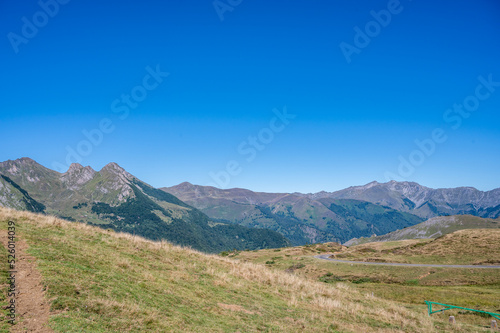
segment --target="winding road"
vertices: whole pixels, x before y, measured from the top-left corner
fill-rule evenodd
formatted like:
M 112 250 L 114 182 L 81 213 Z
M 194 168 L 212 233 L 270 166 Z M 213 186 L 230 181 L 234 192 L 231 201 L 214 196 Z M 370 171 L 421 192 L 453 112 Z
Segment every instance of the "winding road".
M 448 265 L 426 264 L 416 264 L 396 263 L 374 262 L 353 261 L 332 259 L 330 258 L 331 254 L 323 254 L 314 256 L 315 258 L 325 260 L 331 261 L 339 263 L 357 264 L 374 265 L 400 266 L 415 267 L 428 267 L 449 268 L 481 268 L 500 269 L 500 265 Z

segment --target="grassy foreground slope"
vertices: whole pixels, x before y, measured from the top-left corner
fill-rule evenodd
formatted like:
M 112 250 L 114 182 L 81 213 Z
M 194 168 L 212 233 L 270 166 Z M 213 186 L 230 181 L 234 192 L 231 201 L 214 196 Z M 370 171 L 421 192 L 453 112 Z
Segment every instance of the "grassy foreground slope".
M 448 260 L 449 264 L 483 262 L 491 258 L 500 257 L 498 244 L 500 233 L 490 234 L 491 229 L 482 234 L 479 230 L 466 230 L 444 237 L 433 246 L 427 247 L 429 240 L 409 240 L 389 242 L 377 242 L 348 248 L 334 243 L 318 244 L 296 247 L 239 252 L 232 252 L 227 255 L 243 261 L 264 264 L 268 267 L 283 271 L 290 271 L 299 276 L 334 286 L 340 284 L 345 285 L 406 306 L 425 311 L 425 300 L 433 301 L 492 312 L 500 313 L 500 269 L 432 267 L 420 267 L 380 266 L 335 262 L 317 259 L 313 255 L 333 253 L 339 258 L 344 254 L 352 256 L 348 259 L 363 261 L 390 261 L 405 260 L 424 263 L 430 260 L 435 264 Z M 457 325 L 452 331 L 479 332 L 486 331 L 492 318 L 458 310 L 432 314 L 435 326 L 440 331 L 451 330 L 448 321 L 448 316 L 453 315 L 457 318 Z M 431 256 L 433 251 L 439 251 L 445 255 L 440 257 Z M 410 256 L 404 258 L 393 253 L 400 251 Z M 471 241 L 475 241 L 480 247 L 475 248 Z
M 55 332 L 288 332 L 434 332 L 433 321 L 423 311 L 417 311 L 360 292 L 341 283 L 334 286 L 308 280 L 293 274 L 269 269 L 262 265 L 241 262 L 176 246 L 166 242 L 153 242 L 129 234 L 117 233 L 78 223 L 73 223 L 52 217 L 0 208 L 0 221 L 4 236 L 8 220 L 16 222 L 17 236 L 29 245 L 28 253 L 34 257 L 51 305 L 50 325 Z

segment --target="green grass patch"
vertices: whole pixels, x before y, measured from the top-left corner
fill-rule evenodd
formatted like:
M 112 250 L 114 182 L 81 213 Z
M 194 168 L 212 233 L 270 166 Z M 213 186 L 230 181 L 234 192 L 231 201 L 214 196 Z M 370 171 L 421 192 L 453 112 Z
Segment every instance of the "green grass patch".
M 413 286 L 419 285 L 420 281 L 417 279 L 412 279 L 405 281 L 405 283 L 403 284 Z

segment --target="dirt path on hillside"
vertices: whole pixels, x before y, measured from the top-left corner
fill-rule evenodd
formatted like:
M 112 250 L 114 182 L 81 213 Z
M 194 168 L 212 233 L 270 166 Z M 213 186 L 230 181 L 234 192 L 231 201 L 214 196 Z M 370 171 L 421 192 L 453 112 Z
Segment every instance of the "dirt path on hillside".
M 354 264 L 377 265 L 399 266 L 416 267 L 427 267 L 450 268 L 471 268 L 492 269 L 499 269 L 500 265 L 450 265 L 428 264 L 407 264 L 403 263 L 375 262 L 351 261 L 347 260 L 343 260 L 333 259 L 329 257 L 333 254 L 328 254 L 324 255 L 320 255 L 312 256 L 318 259 L 326 260 L 334 262 L 343 263 Z
M 42 281 L 42 277 L 36 266 L 35 258 L 27 254 L 28 246 L 24 240 L 16 238 L 16 266 L 15 268 L 17 272 L 15 281 L 16 285 L 16 324 L 12 326 L 10 332 L 38 332 L 42 333 L 53 332 L 48 326 L 48 321 L 50 314 L 50 306 L 43 290 Z M 8 248 L 7 230 L 0 230 L 0 240 L 4 247 Z M 8 297 L 7 301 L 11 300 Z

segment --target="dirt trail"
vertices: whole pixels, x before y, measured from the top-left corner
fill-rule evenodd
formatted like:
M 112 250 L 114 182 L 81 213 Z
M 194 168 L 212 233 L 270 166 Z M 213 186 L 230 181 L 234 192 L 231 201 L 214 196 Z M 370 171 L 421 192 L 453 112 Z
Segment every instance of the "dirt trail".
M 12 326 L 10 332 L 38 332 L 42 333 L 53 332 L 48 326 L 48 321 L 50 314 L 50 306 L 48 301 L 45 297 L 42 284 L 42 277 L 36 266 L 35 258 L 27 254 L 28 246 L 24 240 L 16 238 L 16 290 L 16 324 Z M 6 230 L 0 230 L 0 240 L 4 247 L 7 247 L 8 242 Z

